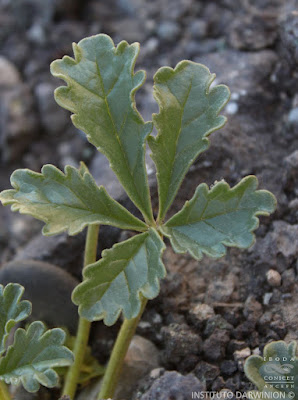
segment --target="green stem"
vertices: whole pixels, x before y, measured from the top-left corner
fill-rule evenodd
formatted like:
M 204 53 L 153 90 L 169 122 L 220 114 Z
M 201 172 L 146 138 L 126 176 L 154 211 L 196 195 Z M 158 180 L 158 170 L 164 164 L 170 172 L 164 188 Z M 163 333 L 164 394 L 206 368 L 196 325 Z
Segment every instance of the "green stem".
M 1 381 L 0 379 L 0 400 L 11 400 L 11 397 L 7 386 L 4 381 Z
M 74 363 L 70 367 L 68 371 L 65 379 L 63 391 L 62 395 L 67 395 L 73 400 L 76 391 L 78 379 L 80 374 L 81 366 L 83 362 L 87 345 L 88 343 L 91 323 L 80 316 L 79 320 L 77 334 L 74 347 Z M 97 246 L 99 229 L 99 225 L 89 225 L 88 228 L 86 240 L 84 260 L 84 268 L 88 265 L 94 263 L 96 259 Z
M 137 317 L 129 320 L 125 319 L 123 323 L 119 332 L 110 357 L 107 369 L 106 370 L 98 397 L 98 400 L 108 399 L 113 397 L 119 377 L 121 373 L 125 356 L 140 319 L 147 303 L 147 299 L 143 299 L 141 309 Z

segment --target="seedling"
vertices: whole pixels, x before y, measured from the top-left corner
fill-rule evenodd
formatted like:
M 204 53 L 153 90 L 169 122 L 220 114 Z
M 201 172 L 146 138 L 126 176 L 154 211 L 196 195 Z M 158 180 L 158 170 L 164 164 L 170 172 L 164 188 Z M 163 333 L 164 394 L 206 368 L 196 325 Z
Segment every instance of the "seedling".
M 67 231 L 72 236 L 88 227 L 83 275 L 84 279 L 73 292 L 72 300 L 79 308 L 80 319 L 75 349 L 75 363 L 70 367 L 62 394 L 74 397 L 80 368 L 88 340 L 90 321 L 103 320 L 106 325 L 113 325 L 122 312 L 124 320 L 109 361 L 98 399 L 107 399 L 113 395 L 127 349 L 148 299 L 152 299 L 159 294 L 160 279 L 165 277 L 166 271 L 162 261 L 162 254 L 165 248 L 163 237 L 168 237 L 175 251 L 179 253 L 188 252 L 199 261 L 204 254 L 213 258 L 224 257 L 227 247 L 249 248 L 255 240 L 253 232 L 258 226 L 258 215 L 268 215 L 274 211 L 276 204 L 274 196 L 267 191 L 257 190 L 258 182 L 256 177 L 248 176 L 231 189 L 225 181 L 218 182 L 210 190 L 205 183 L 198 186 L 193 196 L 176 215 L 166 221 L 166 215 L 188 170 L 198 156 L 209 147 L 208 135 L 225 125 L 226 117 L 218 115 L 229 99 L 229 89 L 223 85 L 211 86 L 215 77 L 205 66 L 189 61 L 182 61 L 174 68 L 164 67 L 158 70 L 154 78 L 154 95 L 161 111 L 153 116 L 153 122 L 144 122 L 136 108 L 135 93 L 145 81 L 145 71 L 133 72 L 140 45 L 136 43 L 130 45 L 123 40 L 116 48 L 108 36 L 100 34 L 85 39 L 73 46 L 75 58 L 65 57 L 52 63 L 51 70 L 53 75 L 64 80 L 68 84 L 55 90 L 55 97 L 58 104 L 72 112 L 72 121 L 77 128 L 85 132 L 89 141 L 106 156 L 128 196 L 143 215 L 144 220 L 138 219 L 111 197 L 102 186 L 98 187 L 84 163 L 78 169 L 66 165 L 64 173 L 51 165 L 45 165 L 40 174 L 26 169 L 14 171 L 11 178 L 13 189 L 2 192 L 0 198 L 4 205 L 12 204 L 12 210 L 31 215 L 45 222 L 43 233 L 48 236 Z M 139 232 L 138 234 L 104 251 L 99 262 L 95 258 L 99 224 L 104 224 Z M 159 209 L 157 219 L 153 216 L 145 162 L 145 143 L 149 145 L 156 168 L 159 197 Z M 151 134 L 154 124 L 158 133 L 156 137 Z
M 287 345 L 284 341 L 278 341 L 276 342 L 272 342 L 266 345 L 263 352 L 263 357 L 254 355 L 247 358 L 244 368 L 245 373 L 249 380 L 256 385 L 259 391 L 253 391 L 249 392 L 248 397 L 251 399 L 284 399 L 289 400 L 297 398 L 298 394 L 298 368 L 297 343 L 294 341 Z
M 21 285 L 9 283 L 5 288 L 0 284 L 0 396 L 0 400 L 10 400 L 11 398 L 7 388 L 4 382 L 12 384 L 17 384 L 21 383 L 28 392 L 36 392 L 41 385 L 51 388 L 58 384 L 58 375 L 54 368 L 68 366 L 73 362 L 73 355 L 71 351 L 63 345 L 65 338 L 65 334 L 63 330 L 59 328 L 47 330 L 42 322 L 36 321 L 30 324 L 27 329 L 18 328 L 15 332 L 13 344 L 7 347 L 7 342 L 13 328 L 21 321 L 27 318 L 31 313 L 31 302 L 21 299 L 24 289 Z

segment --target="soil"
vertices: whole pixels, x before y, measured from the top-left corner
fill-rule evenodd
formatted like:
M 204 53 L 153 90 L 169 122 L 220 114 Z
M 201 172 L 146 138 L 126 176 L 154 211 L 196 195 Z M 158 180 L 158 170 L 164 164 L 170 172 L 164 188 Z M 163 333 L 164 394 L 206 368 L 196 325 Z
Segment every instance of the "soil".
M 10 175 L 15 168 L 30 168 L 38 172 L 43 164 L 50 163 L 62 168 L 67 164 L 77 165 L 81 159 L 89 165 L 98 182 L 109 185 L 109 192 L 133 210 L 114 177 L 105 172 L 105 161 L 71 124 L 68 114 L 53 101 L 53 91 L 59 84 L 49 73 L 49 63 L 65 54 L 72 55 L 71 44 L 89 35 L 103 32 L 111 35 L 116 43 L 122 40 L 141 42 L 141 52 L 136 68 L 147 70 L 147 81 L 137 96 L 137 104 L 145 119 L 151 119 L 151 114 L 158 111 L 152 95 L 152 78 L 156 70 L 163 65 L 175 66 L 183 58 L 206 64 L 217 75 L 216 82 L 227 84 L 231 90 L 231 99 L 224 111 L 229 120 L 222 130 L 211 135 L 211 147 L 193 165 L 184 182 L 169 215 L 179 210 L 202 181 L 210 185 L 223 178 L 232 185 L 248 174 L 257 175 L 261 187 L 274 192 L 278 202 L 277 210 L 270 218 L 261 217 L 255 245 L 248 250 L 230 249 L 224 259 L 195 261 L 188 255 L 178 255 L 168 246 L 163 258 L 169 274 L 161 284 L 161 294 L 148 305 L 136 333 L 157 345 L 160 370 L 154 370 L 132 385 L 131 398 L 135 400 L 158 400 L 189 399 L 194 389 L 244 391 L 252 387 L 243 371 L 244 359 L 251 354 L 261 354 L 265 344 L 274 340 L 298 340 L 298 239 L 298 96 L 297 92 L 298 26 L 297 1 L 283 0 L 247 0 L 240 2 L 229 0 L 161 0 L 157 1 L 115 0 L 107 2 L 99 0 L 77 1 L 8 0 L 0 2 L 1 31 L 0 36 L 0 155 L 1 159 L 0 190 L 8 188 Z M 25 216 L 11 213 L 8 207 L 0 207 L 0 260 L 2 264 L 32 259 L 57 265 L 75 278 L 80 278 L 84 233 L 72 238 L 60 234 L 58 238 L 45 238 L 40 235 L 41 223 Z M 119 325 L 109 329 L 98 323 L 94 326 L 91 341 L 93 353 L 102 363 L 106 361 Z M 103 228 L 100 251 L 130 234 Z M 157 192 L 155 182 L 151 175 L 151 190 L 155 211 L 157 211 Z M 33 302 L 33 310 L 41 303 L 37 296 Z M 40 398 L 48 398 L 49 393 L 43 391 Z M 55 306 L 63 313 L 63 303 Z M 46 322 L 55 325 L 55 317 Z

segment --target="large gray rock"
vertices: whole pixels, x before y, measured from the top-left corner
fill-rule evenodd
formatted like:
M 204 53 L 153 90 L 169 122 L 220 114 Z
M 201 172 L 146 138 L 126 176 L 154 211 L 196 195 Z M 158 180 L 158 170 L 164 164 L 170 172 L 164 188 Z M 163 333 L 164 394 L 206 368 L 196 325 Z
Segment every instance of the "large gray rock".
M 65 270 L 80 279 L 83 262 L 83 255 L 84 251 L 86 230 L 75 236 L 69 236 L 65 233 L 50 237 L 39 234 L 32 239 L 29 243 L 17 252 L 14 260 L 19 261 L 31 259 L 52 263 Z M 100 229 L 98 252 L 98 257 L 103 248 L 110 248 L 118 240 L 120 233 L 119 229 L 107 226 L 102 226 Z
M 135 335 L 131 342 L 125 358 L 122 372 L 118 382 L 115 394 L 113 400 L 131 399 L 134 391 L 139 380 L 148 374 L 152 370 L 158 367 L 159 364 L 158 359 L 158 351 L 154 344 L 141 336 Z M 101 386 L 101 379 L 82 390 L 77 399 L 78 400 L 96 400 Z
M 167 370 L 164 375 L 155 381 L 147 392 L 143 394 L 140 400 L 188 400 L 192 398 L 192 393 L 204 391 L 205 387 L 195 376 L 191 374 L 184 376 L 175 371 L 168 372 Z
M 158 351 L 155 345 L 150 341 L 140 336 L 136 335 L 133 338 L 124 361 L 124 367 L 114 396 L 114 400 L 130 399 L 138 382 L 152 370 L 158 367 L 159 363 Z
M 164 363 L 172 365 L 174 364 L 179 365 L 179 368 L 184 369 L 190 370 L 196 365 L 197 361 L 197 355 L 200 353 L 202 345 L 202 340 L 199 335 L 192 331 L 187 325 L 183 324 L 181 325 L 173 323 L 166 327 L 162 328 L 163 341 L 165 348 L 163 354 L 163 359 Z
M 18 283 L 25 287 L 24 298 L 32 302 L 32 314 L 30 318 L 34 320 L 40 320 L 46 323 L 50 327 L 65 327 L 73 334 L 75 334 L 78 320 L 78 314 L 77 307 L 71 302 L 71 294 L 73 290 L 79 282 L 73 277 L 65 271 L 51 264 L 43 262 L 31 260 L 13 261 L 3 265 L 0 269 L 0 283 L 4 285 L 11 283 Z

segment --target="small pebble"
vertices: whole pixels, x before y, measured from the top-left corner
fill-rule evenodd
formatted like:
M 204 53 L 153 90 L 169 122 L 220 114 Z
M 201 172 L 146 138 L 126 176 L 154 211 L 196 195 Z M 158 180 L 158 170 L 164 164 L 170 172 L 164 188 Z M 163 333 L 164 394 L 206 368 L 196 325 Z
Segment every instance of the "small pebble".
M 163 40 L 168 41 L 172 41 L 172 42 L 176 40 L 180 33 L 180 29 L 179 25 L 175 22 L 171 21 L 164 21 L 158 26 L 157 31 L 158 36 Z
M 281 276 L 279 272 L 275 270 L 271 269 L 266 273 L 266 275 L 268 284 L 272 287 L 279 287 L 281 284 Z
M 235 362 L 236 361 L 241 361 L 245 359 L 249 356 L 251 355 L 251 351 L 249 347 L 247 347 L 245 348 L 240 350 L 236 350 L 233 355 L 234 355 Z
M 197 39 L 200 39 L 206 36 L 208 32 L 208 23 L 202 19 L 196 19 L 192 21 L 189 26 L 189 30 L 192 36 Z
M 251 349 L 248 347 L 245 348 L 234 352 L 233 357 L 234 355 L 234 359 L 237 363 L 239 371 L 243 371 L 245 361 L 251 354 Z
M 271 299 L 273 294 L 268 292 L 264 294 L 263 299 L 263 304 L 265 305 L 269 305 Z
M 163 373 L 165 371 L 164 368 L 160 367 L 161 368 L 156 368 L 151 371 L 150 374 L 150 378 L 154 379 L 158 379 Z
M 297 108 L 293 108 L 289 113 L 288 116 L 288 120 L 291 125 L 297 125 L 298 123 L 298 107 L 295 107 Z
M 0 86 L 10 88 L 15 86 L 21 83 L 21 77 L 16 67 L 7 59 L 1 56 L 0 57 Z
M 260 356 L 261 354 L 260 348 L 258 347 L 254 349 L 253 348 L 252 353 L 254 355 L 256 355 Z
M 238 104 L 235 102 L 233 101 L 229 103 L 226 107 L 226 111 L 228 114 L 233 115 L 237 113 L 238 109 Z
M 194 324 L 199 324 L 208 320 L 215 315 L 214 310 L 212 307 L 207 304 L 201 303 L 203 304 L 198 304 L 192 308 L 191 308 L 190 312 L 190 316 Z

